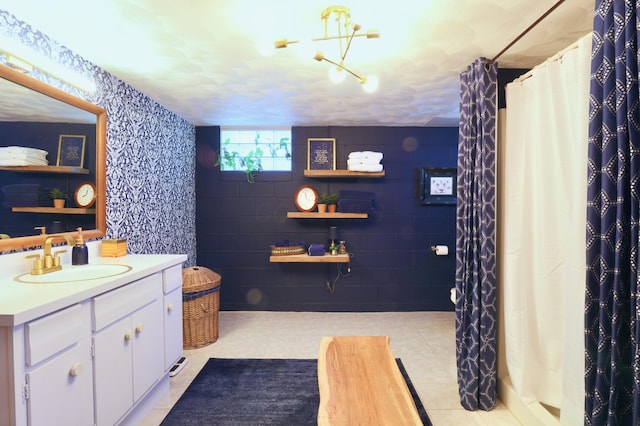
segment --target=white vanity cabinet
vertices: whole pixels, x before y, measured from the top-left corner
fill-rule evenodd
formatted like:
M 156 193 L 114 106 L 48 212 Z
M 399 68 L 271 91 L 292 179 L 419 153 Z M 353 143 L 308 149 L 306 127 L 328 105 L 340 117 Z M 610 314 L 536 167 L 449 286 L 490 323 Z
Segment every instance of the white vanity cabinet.
M 102 259 L 104 263 L 127 263 L 132 271 L 112 278 L 53 284 L 18 284 L 11 278 L 0 277 L 0 426 L 44 426 L 138 424 L 169 389 L 169 369 L 182 354 L 182 306 L 181 301 L 182 263 L 188 258 L 184 255 L 129 255 L 124 258 Z M 5 257 L 14 262 L 14 254 L 0 256 L 0 270 Z M 22 262 L 25 254 L 17 253 L 15 259 Z
M 165 346 L 164 351 L 164 370 L 168 371 L 183 354 L 183 332 L 182 325 L 183 321 L 182 306 L 182 270 L 181 266 L 174 266 L 163 271 L 164 316 L 164 342 Z
M 75 305 L 37 320 L 27 323 L 25 327 L 25 354 L 26 366 L 25 383 L 23 387 L 23 397 L 27 405 L 28 423 L 34 425 L 89 425 L 93 423 L 93 386 L 91 352 L 89 304 L 85 303 Z
M 162 307 L 162 273 L 159 272 L 127 286 L 93 298 L 94 364 L 96 420 L 97 425 L 113 425 L 162 377 L 164 370 L 164 337 Z

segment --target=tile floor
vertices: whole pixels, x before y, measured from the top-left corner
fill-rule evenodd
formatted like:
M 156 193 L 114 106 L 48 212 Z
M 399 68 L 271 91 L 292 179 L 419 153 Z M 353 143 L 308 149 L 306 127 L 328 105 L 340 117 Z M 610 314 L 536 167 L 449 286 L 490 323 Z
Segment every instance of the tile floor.
M 170 390 L 144 420 L 143 426 L 158 425 L 209 358 L 316 358 L 321 337 L 333 335 L 390 335 L 391 349 L 395 356 L 401 359 L 434 425 L 516 425 L 520 424 L 505 406 L 499 402 L 495 410 L 470 412 L 460 406 L 457 390 L 455 356 L 455 317 L 453 312 L 369 313 L 248 312 L 230 312 L 224 311 L 219 313 L 219 339 L 214 343 L 203 348 L 184 351 L 189 362 L 180 373 L 171 379 Z

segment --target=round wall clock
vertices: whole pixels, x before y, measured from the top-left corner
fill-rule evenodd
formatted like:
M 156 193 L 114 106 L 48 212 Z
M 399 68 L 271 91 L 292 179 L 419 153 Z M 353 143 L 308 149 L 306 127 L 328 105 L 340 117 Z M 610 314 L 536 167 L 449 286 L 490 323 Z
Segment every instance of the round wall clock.
M 96 188 L 94 184 L 90 182 L 82 182 L 76 189 L 74 195 L 74 200 L 77 206 L 81 208 L 87 208 L 94 204 L 96 200 Z
M 309 185 L 302 185 L 297 189 L 295 193 L 294 200 L 296 206 L 299 211 L 304 212 L 309 212 L 315 209 L 318 199 L 318 193 L 315 188 Z

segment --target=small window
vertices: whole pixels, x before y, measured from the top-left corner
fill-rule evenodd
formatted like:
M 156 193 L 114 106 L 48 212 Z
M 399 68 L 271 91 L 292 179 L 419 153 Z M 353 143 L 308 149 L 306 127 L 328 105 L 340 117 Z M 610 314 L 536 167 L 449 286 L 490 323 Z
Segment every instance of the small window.
M 265 129 L 243 129 L 221 128 L 220 147 L 220 167 L 222 171 L 291 171 L 291 148 L 291 128 Z

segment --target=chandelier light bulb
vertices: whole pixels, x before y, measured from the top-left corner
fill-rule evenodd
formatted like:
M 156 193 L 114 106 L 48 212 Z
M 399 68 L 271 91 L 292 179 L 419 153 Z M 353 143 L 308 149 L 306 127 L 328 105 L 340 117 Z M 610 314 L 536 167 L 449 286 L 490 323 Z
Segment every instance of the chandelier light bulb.
M 374 76 L 369 76 L 367 77 L 362 77 L 361 83 L 364 91 L 368 93 L 372 93 L 376 91 L 378 87 L 379 83 L 378 77 Z
M 335 83 L 340 83 L 344 80 L 346 76 L 346 72 L 344 71 L 339 67 L 333 67 L 333 66 L 329 68 L 329 80 Z

